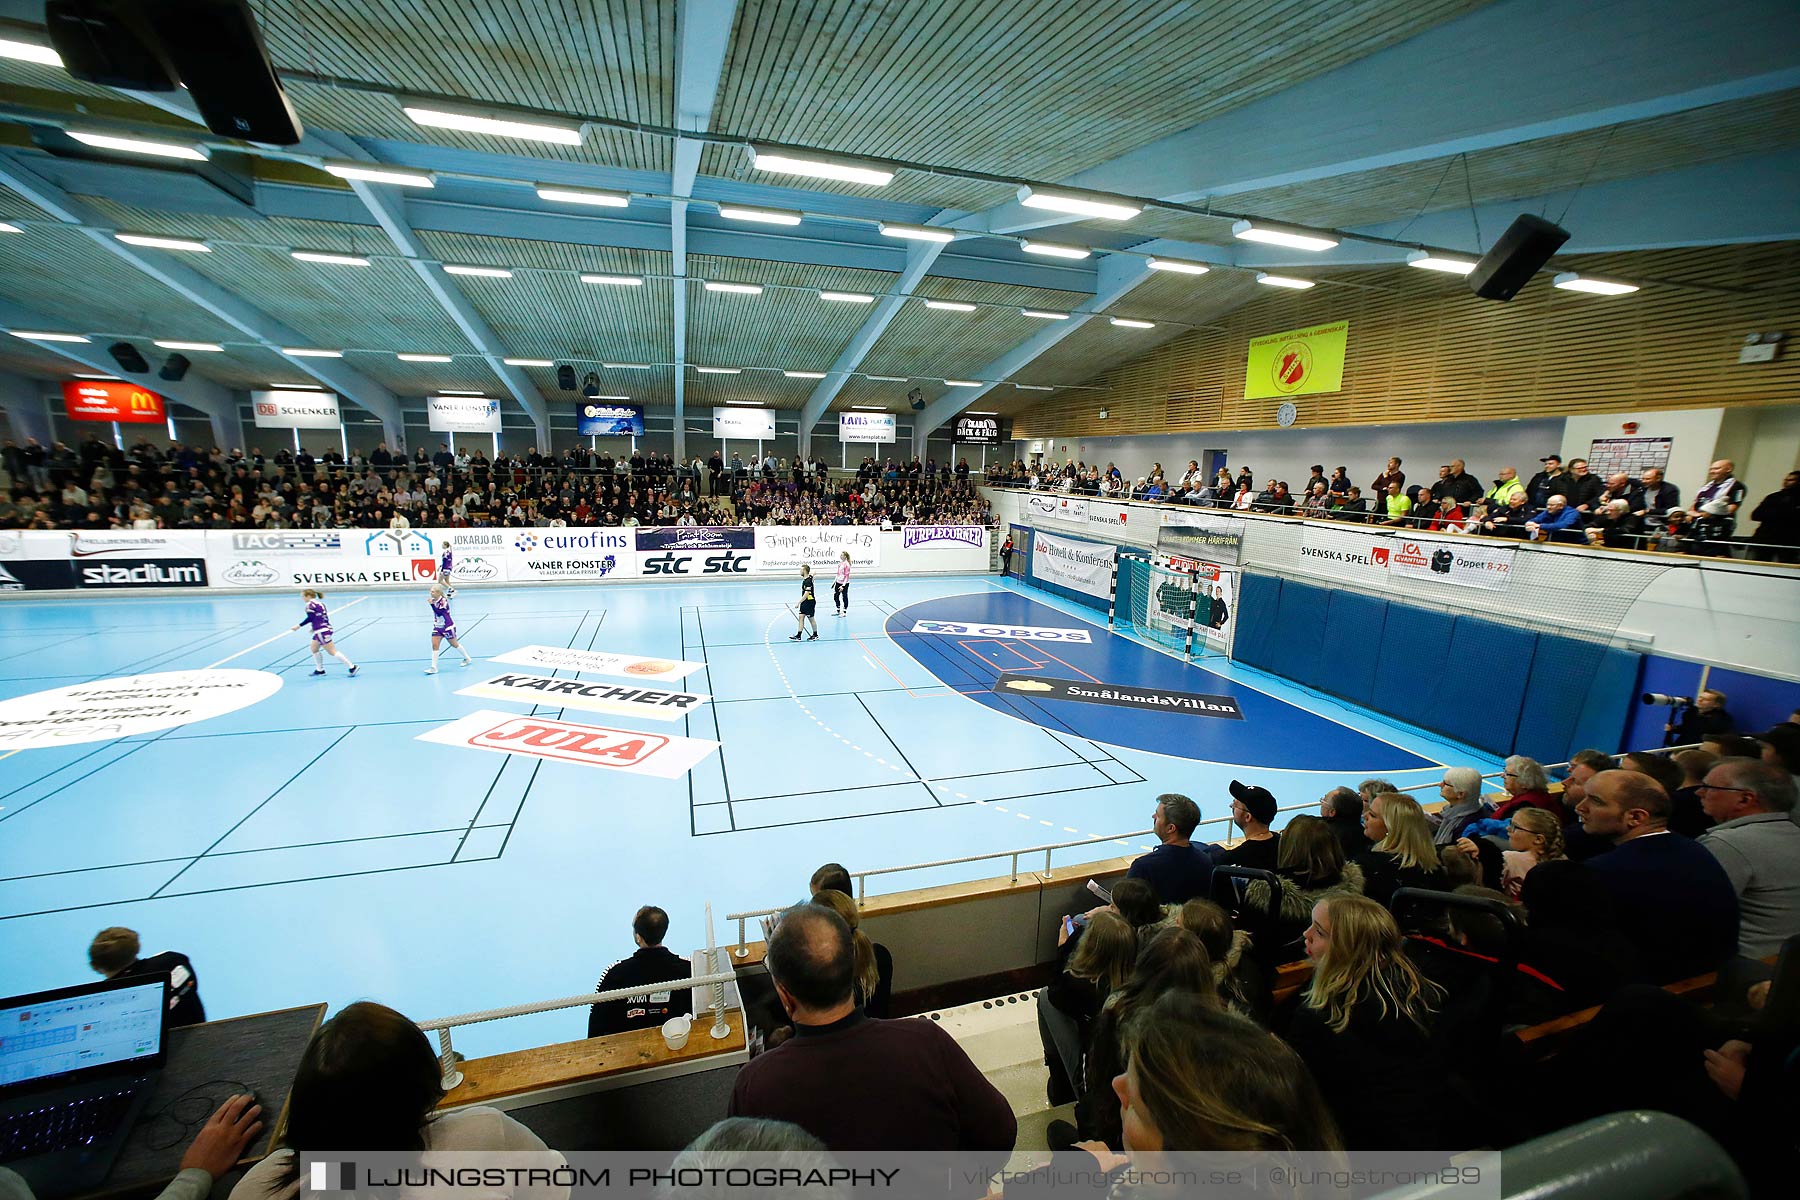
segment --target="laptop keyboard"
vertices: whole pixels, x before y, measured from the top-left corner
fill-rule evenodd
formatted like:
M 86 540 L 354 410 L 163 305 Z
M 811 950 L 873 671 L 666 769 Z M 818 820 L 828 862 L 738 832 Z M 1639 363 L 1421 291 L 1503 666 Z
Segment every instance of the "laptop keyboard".
M 138 1092 L 136 1086 L 127 1086 L 95 1096 L 0 1117 L 0 1163 L 92 1145 L 108 1138 L 124 1118 Z

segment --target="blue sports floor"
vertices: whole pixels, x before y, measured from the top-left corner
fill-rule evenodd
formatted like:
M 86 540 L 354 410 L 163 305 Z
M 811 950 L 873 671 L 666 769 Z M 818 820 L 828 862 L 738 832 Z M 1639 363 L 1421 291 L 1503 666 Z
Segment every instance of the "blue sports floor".
M 822 593 L 819 643 L 790 644 L 795 581 L 526 588 L 463 586 L 453 605 L 472 668 L 446 649 L 438 676 L 424 675 L 431 619 L 423 593 L 335 591 L 328 598 L 341 647 L 362 669 L 313 679 L 297 596 L 24 600 L 0 604 L 0 700 L 97 679 L 217 666 L 275 673 L 283 685 L 265 700 L 219 717 L 116 740 L 18 751 L 0 759 L 0 995 L 89 980 L 84 949 L 97 929 L 122 924 L 141 931 L 146 954 L 175 948 L 192 956 L 210 1016 L 223 1017 L 316 1000 L 380 999 L 419 1019 L 582 992 L 630 945 L 629 919 L 643 902 L 668 909 L 677 950 L 704 944 L 703 904 L 723 914 L 795 901 L 821 861 L 869 869 L 1147 828 L 1156 793 L 1187 792 L 1209 819 L 1228 814 L 1227 781 L 1251 777 L 1289 806 L 1376 774 L 1416 784 L 1447 762 L 1497 769 L 1492 759 L 1217 658 L 1195 666 L 1106 631 L 1100 614 L 991 576 L 855 582 L 850 617 L 834 618 Z M 456 695 L 457 689 L 509 669 L 484 660 L 532 644 L 705 662 L 678 687 L 713 698 L 675 723 Z M 721 742 L 687 776 L 673 780 L 417 740 L 419 734 L 481 709 Z M 1165 712 L 1045 697 L 1045 677 L 1095 690 L 1118 684 L 1230 698 L 1240 714 Z M 584 1011 L 477 1026 L 457 1038 L 471 1054 L 582 1036 Z M 879 892 L 1001 873 L 1003 861 L 888 877 Z M 1011 638 L 995 626 L 1073 631 Z M 1093 850 L 1093 859 L 1136 849 L 1136 840 Z

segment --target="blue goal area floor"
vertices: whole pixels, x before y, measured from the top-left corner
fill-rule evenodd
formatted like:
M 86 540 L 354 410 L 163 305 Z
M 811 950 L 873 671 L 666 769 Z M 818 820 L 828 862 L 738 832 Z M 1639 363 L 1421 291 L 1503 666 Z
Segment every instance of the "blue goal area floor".
M 1005 579 L 972 576 L 855 581 L 848 617 L 836 618 L 821 586 L 818 642 L 792 643 L 797 581 L 462 588 L 452 604 L 472 667 L 446 648 L 437 675 L 425 675 L 431 620 L 424 593 L 334 591 L 328 598 L 340 645 L 361 669 L 314 678 L 297 596 L 20 600 L 0 604 L 0 717 L 16 714 L 26 695 L 132 676 L 204 669 L 253 673 L 264 698 L 216 716 L 103 740 L 9 750 L 7 719 L 0 723 L 0 988 L 12 995 L 92 979 L 84 953 L 95 931 L 118 924 L 139 930 L 146 954 L 174 948 L 192 956 L 210 1016 L 223 1017 L 321 1000 L 379 999 L 418 1019 L 580 993 L 630 947 L 630 918 L 641 903 L 668 909 L 678 952 L 704 944 L 707 901 L 721 942 L 736 937 L 724 914 L 802 899 L 812 869 L 834 859 L 858 871 L 1147 829 L 1157 793 L 1182 791 L 1211 819 L 1227 815 L 1231 778 L 1254 779 L 1291 806 L 1375 774 L 1416 785 L 1450 762 L 1497 770 L 1494 758 L 1215 657 L 1192 663 L 1106 630 L 1103 615 Z M 561 706 L 581 698 L 546 692 L 469 697 L 459 691 L 507 674 L 705 694 L 672 722 Z M 529 646 L 700 663 L 679 684 L 490 661 Z M 473 1054 L 582 1037 L 586 1014 L 579 1010 L 472 1027 L 457 1046 Z M 588 743 L 614 764 L 654 748 L 701 757 L 672 778 L 575 760 Z M 873 893 L 1004 874 L 1003 860 L 884 876 Z M 1058 854 L 1059 864 L 1139 852 L 1147 837 Z M 564 724 L 631 732 L 592 739 Z M 440 742 L 420 739 L 454 721 L 459 731 Z

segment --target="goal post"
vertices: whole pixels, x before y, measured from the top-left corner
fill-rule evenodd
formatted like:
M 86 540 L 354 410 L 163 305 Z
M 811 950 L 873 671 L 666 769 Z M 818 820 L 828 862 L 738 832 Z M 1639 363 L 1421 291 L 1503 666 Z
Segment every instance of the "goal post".
M 1194 559 L 1159 554 L 1150 559 L 1122 555 L 1118 562 L 1113 611 L 1118 629 L 1188 656 L 1229 655 L 1234 624 L 1237 568 Z

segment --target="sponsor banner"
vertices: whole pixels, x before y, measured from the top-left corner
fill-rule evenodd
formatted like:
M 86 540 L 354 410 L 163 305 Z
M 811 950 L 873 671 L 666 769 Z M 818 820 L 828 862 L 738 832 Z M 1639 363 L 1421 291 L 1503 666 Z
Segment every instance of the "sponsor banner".
M 1391 539 L 1311 522 L 1303 523 L 1299 555 L 1295 565 L 1300 570 L 1329 577 L 1342 582 L 1379 584 L 1387 581 Z
M 252 391 L 254 425 L 259 428 L 318 429 L 339 429 L 341 422 L 337 396 L 329 393 L 293 390 Z
M 644 431 L 644 413 L 643 406 L 589 401 L 577 406 L 577 433 L 582 436 L 642 436 Z
M 636 575 L 636 562 L 632 552 L 624 550 L 591 550 L 553 554 L 539 553 L 506 555 L 503 561 L 506 579 L 513 582 L 578 580 L 593 581 L 609 578 L 628 578 Z
M 463 554 L 459 552 L 453 561 L 449 582 L 456 584 L 493 582 L 504 579 L 506 573 L 502 560 L 478 554 Z
M 611 769 L 672 780 L 681 778 L 719 747 L 720 742 L 570 723 L 538 717 L 521 717 L 489 710 L 479 710 L 456 721 L 419 735 L 416 740 L 509 754 L 519 754 L 585 766 Z
M 928 620 L 915 621 L 912 633 L 946 636 L 960 636 L 1087 644 L 1092 644 L 1091 631 L 1087 629 L 978 624 Z
M 1461 539 L 1418 537 L 1399 537 L 1392 540 L 1388 568 L 1392 575 L 1424 579 L 1494 590 L 1505 590 L 1509 585 L 1513 561 L 1517 552 L 1515 547 Z
M 1171 556 L 1168 563 L 1173 570 L 1192 572 L 1192 579 L 1166 578 L 1158 584 L 1149 613 L 1150 625 L 1168 631 L 1185 631 L 1192 625 L 1207 643 L 1227 647 L 1231 644 L 1232 618 L 1236 610 L 1235 588 L 1236 570 L 1216 563 Z
M 209 550 L 215 551 L 226 549 L 237 555 L 259 554 L 332 554 L 342 549 L 344 534 L 337 530 L 308 530 L 291 529 L 231 533 L 227 535 L 216 533 L 209 535 Z
M 734 407 L 715 407 L 712 411 L 712 431 L 714 439 L 725 439 L 773 441 L 775 436 L 775 418 L 773 410 L 764 408 Z
M 75 585 L 74 566 L 69 561 L 13 559 L 0 562 L 0 592 L 72 589 Z
M 891 413 L 861 412 L 844 411 L 839 414 L 840 443 L 894 443 L 897 438 L 897 424 L 895 415 Z
M 538 667 L 552 670 L 617 676 L 634 679 L 678 680 L 705 667 L 705 663 L 558 647 L 528 645 L 501 655 L 493 656 L 491 661 L 513 665 Z
M 67 561 L 71 556 L 72 533 L 63 531 L 19 530 L 0 530 L 0 561 L 31 560 L 44 560 Z
M 185 557 L 203 557 L 206 552 L 206 534 L 201 531 L 139 531 L 117 530 L 101 532 L 75 532 L 69 554 L 76 560 L 115 558 Z
M 752 572 L 753 551 L 724 548 L 711 550 L 678 550 L 642 551 L 637 556 L 638 572 L 643 577 L 688 577 L 714 575 L 728 577 Z
M 816 572 L 835 568 L 840 554 L 848 551 L 854 568 L 874 568 L 880 566 L 880 539 L 874 526 L 797 526 L 793 527 L 759 527 L 755 529 L 756 558 L 755 570 L 766 573 L 797 571 L 801 565 L 811 565 Z
M 1059 520 L 1074 524 L 1089 524 L 1089 501 L 1062 497 L 1057 499 L 1057 507 L 1052 515 Z
M 497 399 L 477 397 L 427 396 L 428 416 L 428 427 L 431 432 L 476 434 L 483 433 L 498 433 L 501 429 L 501 406 Z
M 1157 534 L 1156 549 L 1162 554 L 1236 563 L 1240 557 L 1246 521 L 1237 518 L 1178 512 L 1165 512 Z
M 987 527 L 976 525 L 905 525 L 901 531 L 901 549 L 954 549 L 964 547 L 987 550 Z
M 1122 531 L 1127 528 L 1133 515 L 1132 510 L 1123 505 L 1111 504 L 1098 500 L 1086 501 L 1086 515 L 1088 524 L 1113 531 Z M 1140 511 L 1137 515 L 1141 524 L 1147 524 L 1148 513 Z
M 1244 720 L 1236 699 L 1228 696 L 1131 687 L 1126 685 L 1097 683 L 1087 680 L 1069 680 L 1026 674 L 1007 673 L 1000 676 L 993 689 L 996 693 L 1040 699 L 1048 699 L 1234 720 Z
M 1341 391 L 1346 352 L 1348 321 L 1334 323 L 1268 335 L 1251 340 L 1247 352 L 1244 394 L 1246 399 L 1274 398 Z
M 237 711 L 268 698 L 283 687 L 279 674 L 238 668 L 153 673 L 78 684 L 0 701 L 0 750 L 69 745 L 122 738 L 171 728 Z
M 751 550 L 754 546 L 754 530 L 748 526 L 684 526 L 650 527 L 639 526 L 635 531 L 635 544 L 638 551 L 718 549 Z
M 1115 546 L 1067 539 L 1039 530 L 1032 540 L 1031 572 L 1035 578 L 1079 591 L 1102 600 L 1110 600 L 1117 550 Z
M 447 543 L 459 557 L 465 554 L 483 554 L 493 557 L 501 555 L 509 544 L 512 531 L 507 529 L 432 529 L 427 532 L 434 538 L 440 548 Z
M 354 576 L 370 575 L 379 577 L 367 579 L 353 578 L 343 582 L 395 582 L 394 573 L 401 573 L 398 579 L 410 582 L 428 582 L 435 579 L 442 546 L 434 531 L 412 527 L 407 530 L 344 531 L 338 566 L 342 573 Z
M 995 446 L 1002 444 L 1000 418 L 992 416 L 973 417 L 969 416 L 959 416 L 955 422 L 953 438 L 956 443 Z
M 352 561 L 340 556 L 313 555 L 309 556 L 290 555 L 244 556 L 236 557 L 212 557 L 207 564 L 213 585 L 237 588 L 279 587 L 284 588 L 413 585 L 427 584 L 436 578 L 436 562 L 422 559 Z M 458 560 L 455 578 L 461 582 L 467 560 Z
M 84 589 L 129 589 L 183 587 L 204 588 L 208 579 L 206 561 L 199 557 L 188 558 L 110 559 L 74 563 L 77 585 Z
M 569 708 L 669 722 L 693 714 L 711 695 L 661 689 L 633 684 L 616 684 L 563 679 L 525 673 L 499 675 L 458 690 L 458 695 L 547 706 Z
M 1060 497 L 1051 494 L 1039 493 L 1029 493 L 1024 496 L 1022 508 L 1026 517 L 1047 520 L 1056 519 L 1060 508 Z
M 130 423 L 163 423 L 166 419 L 165 402 L 162 396 L 132 383 L 71 381 L 62 384 L 66 416 L 73 420 Z

